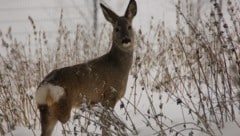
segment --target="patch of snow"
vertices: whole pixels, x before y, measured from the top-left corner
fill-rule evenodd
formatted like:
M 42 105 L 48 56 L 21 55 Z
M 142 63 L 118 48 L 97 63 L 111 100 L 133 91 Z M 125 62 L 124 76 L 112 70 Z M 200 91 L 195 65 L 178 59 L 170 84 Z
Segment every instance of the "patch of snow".
M 29 129 L 24 127 L 16 127 L 15 130 L 5 135 L 6 136 L 33 136 L 34 135 L 32 130 Z M 40 131 L 38 130 L 34 130 L 34 132 L 36 135 L 40 135 Z

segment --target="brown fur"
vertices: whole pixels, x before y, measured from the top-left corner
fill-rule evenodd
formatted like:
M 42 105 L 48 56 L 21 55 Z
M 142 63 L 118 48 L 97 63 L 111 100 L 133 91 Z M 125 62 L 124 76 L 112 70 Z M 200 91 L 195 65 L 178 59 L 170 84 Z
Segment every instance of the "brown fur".
M 63 96 L 55 103 L 51 97 L 47 96 L 45 105 L 38 105 L 40 113 L 41 121 L 42 132 L 41 136 L 50 136 L 55 125 L 58 120 L 62 123 L 66 123 L 69 119 L 71 110 L 74 107 L 79 107 L 86 100 L 92 104 L 100 102 L 103 106 L 108 107 L 114 108 L 117 101 L 124 96 L 128 79 L 128 75 L 132 64 L 133 54 L 133 30 L 128 26 L 131 26 L 132 20 L 136 13 L 136 4 L 135 0 L 130 0 L 130 2 L 126 12 L 124 16 L 118 17 L 114 12 L 102 5 L 101 5 L 105 18 L 112 23 L 114 29 L 113 32 L 113 42 L 111 50 L 106 54 L 100 57 L 85 63 L 59 69 L 57 69 L 48 74 L 39 86 L 39 87 L 46 84 L 50 84 L 62 87 L 65 92 Z M 105 129 L 103 129 L 103 136 L 108 135 Z M 129 48 L 123 47 L 123 44 L 130 44 Z

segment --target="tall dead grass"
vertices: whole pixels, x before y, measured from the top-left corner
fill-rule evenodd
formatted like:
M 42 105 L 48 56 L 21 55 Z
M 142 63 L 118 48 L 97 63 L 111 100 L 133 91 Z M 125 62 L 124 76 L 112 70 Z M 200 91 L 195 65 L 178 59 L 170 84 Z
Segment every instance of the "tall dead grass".
M 151 128 L 158 135 L 167 135 L 173 133 L 177 135 L 184 135 L 187 133 L 191 136 L 197 131 L 213 136 L 214 135 L 221 134 L 226 122 L 233 122 L 240 128 L 238 114 L 240 102 L 239 95 L 240 80 L 239 71 L 239 44 L 240 46 L 239 2 L 232 0 L 228 0 L 227 5 L 228 16 L 230 16 L 230 20 L 226 20 L 221 7 L 221 0 L 212 0 L 212 10 L 205 19 L 199 18 L 193 21 L 190 14 L 185 14 L 182 10 L 181 4 L 176 5 L 178 30 L 173 33 L 166 28 L 164 22 L 157 25 L 149 24 L 149 33 L 144 33 L 140 30 L 136 30 L 136 44 L 135 59 L 130 76 L 134 79 L 131 89 L 126 91 L 131 91 L 129 98 L 124 98 L 119 106 L 125 110 L 126 117 L 131 123 L 130 127 L 123 123 L 119 118 L 117 114 L 106 111 L 110 118 L 109 121 L 113 125 L 115 129 L 109 129 L 112 135 L 120 135 L 137 134 L 137 129 L 128 110 L 129 107 L 134 107 L 134 113 L 139 114 L 145 119 L 146 126 Z M 6 54 L 0 56 L 0 62 L 1 66 L 0 71 L 0 134 L 12 133 L 16 126 L 21 126 L 28 127 L 36 135 L 35 130 L 39 128 L 39 117 L 34 98 L 34 93 L 37 86 L 46 74 L 53 69 L 74 64 L 83 62 L 100 55 L 107 51 L 110 45 L 110 40 L 111 30 L 104 25 L 98 35 L 94 36 L 86 27 L 79 24 L 76 28 L 75 33 L 70 33 L 62 20 L 63 14 L 61 13 L 59 24 L 59 28 L 55 44 L 50 45 L 47 33 L 38 29 L 34 22 L 34 18 L 28 17 L 34 32 L 28 36 L 28 41 L 16 41 L 9 28 L 8 32 L 2 32 L 0 36 L 1 40 L 1 48 L 5 50 Z M 99 120 L 100 115 L 99 110 L 104 111 L 100 105 L 94 112 L 86 106 L 74 112 L 73 121 L 77 122 L 78 126 L 71 130 L 70 123 L 63 126 L 63 135 L 80 135 L 85 132 L 89 135 L 100 135 L 98 130 L 104 127 Z M 173 121 L 163 110 L 168 110 L 163 101 L 162 94 L 167 94 L 168 99 L 175 102 L 181 108 L 182 122 Z M 137 106 L 144 94 L 146 95 L 150 105 L 147 111 L 141 111 L 141 107 Z M 159 92 L 159 100 L 153 99 L 153 92 Z M 89 131 L 89 125 L 96 126 L 94 130 Z M 187 120 L 190 116 L 192 120 Z

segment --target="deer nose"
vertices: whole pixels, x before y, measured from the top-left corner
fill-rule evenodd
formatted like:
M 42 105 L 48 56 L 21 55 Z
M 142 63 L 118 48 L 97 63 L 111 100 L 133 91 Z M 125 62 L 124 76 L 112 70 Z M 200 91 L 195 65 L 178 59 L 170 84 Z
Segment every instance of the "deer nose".
M 122 39 L 122 44 L 129 44 L 127 43 L 131 42 L 130 38 L 126 37 Z

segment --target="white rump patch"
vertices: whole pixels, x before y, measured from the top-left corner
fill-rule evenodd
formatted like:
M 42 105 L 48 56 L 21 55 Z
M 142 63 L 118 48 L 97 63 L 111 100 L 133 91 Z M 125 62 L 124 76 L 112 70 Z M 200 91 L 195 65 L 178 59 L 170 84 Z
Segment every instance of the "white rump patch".
M 47 104 L 47 98 L 51 97 L 50 98 L 54 101 L 52 102 L 58 102 L 58 101 L 65 93 L 64 88 L 60 86 L 49 84 L 51 83 L 46 83 L 48 84 L 44 84 L 40 86 L 37 90 L 35 94 L 36 103 L 39 104 Z

